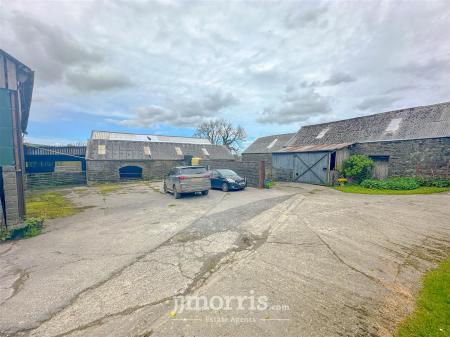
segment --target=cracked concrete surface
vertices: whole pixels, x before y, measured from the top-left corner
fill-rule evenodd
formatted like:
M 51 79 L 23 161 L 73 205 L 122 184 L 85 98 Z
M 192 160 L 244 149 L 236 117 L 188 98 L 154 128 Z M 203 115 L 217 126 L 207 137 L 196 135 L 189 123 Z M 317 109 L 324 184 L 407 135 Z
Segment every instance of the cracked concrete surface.
M 11 336 L 314 336 L 390 336 L 397 323 L 413 309 L 413 294 L 417 291 L 421 274 L 449 253 L 450 243 L 450 194 L 407 196 L 369 196 L 345 194 L 317 186 L 281 184 L 276 189 L 259 191 L 254 189 L 229 193 L 213 191 L 206 197 L 188 197 L 176 200 L 144 185 L 127 185 L 118 193 L 102 196 L 93 188 L 67 190 L 68 196 L 81 206 L 96 206 L 72 217 L 48 222 L 44 234 L 34 238 L 0 245 L 0 335 Z M 269 307 L 263 311 L 246 309 L 196 311 L 190 310 L 169 315 L 178 296 L 249 296 L 267 296 Z

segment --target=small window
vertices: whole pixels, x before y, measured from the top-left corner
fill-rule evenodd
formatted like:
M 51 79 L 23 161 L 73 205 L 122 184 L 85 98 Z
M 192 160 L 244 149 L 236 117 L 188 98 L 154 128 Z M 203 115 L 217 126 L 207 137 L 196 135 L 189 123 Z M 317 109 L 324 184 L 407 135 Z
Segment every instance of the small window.
M 274 139 L 267 147 L 267 149 L 269 149 L 273 147 L 276 143 L 278 140 L 278 138 Z
M 316 137 L 316 139 L 320 139 L 324 137 L 325 135 L 329 130 L 329 128 L 326 128 L 322 130 L 321 131 Z
M 210 155 L 206 148 L 202 148 L 202 151 L 204 155 L 209 156 Z
M 98 154 L 101 155 L 105 155 L 106 153 L 106 145 L 98 145 Z
M 401 121 L 402 123 L 402 118 L 395 118 L 391 120 L 385 131 L 387 133 L 392 133 L 398 130 L 400 126 Z
M 175 147 L 175 148 L 177 155 L 182 156 L 183 154 L 181 149 L 179 148 L 181 147 Z
M 148 156 L 152 156 L 151 155 L 150 147 L 148 146 L 144 146 L 144 154 Z

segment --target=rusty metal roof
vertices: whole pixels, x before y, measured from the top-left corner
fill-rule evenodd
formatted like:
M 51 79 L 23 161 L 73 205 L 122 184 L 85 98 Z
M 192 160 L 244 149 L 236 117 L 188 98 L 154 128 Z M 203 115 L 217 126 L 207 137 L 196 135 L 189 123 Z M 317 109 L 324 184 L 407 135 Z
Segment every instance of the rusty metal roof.
M 277 153 L 289 153 L 310 152 L 325 152 L 332 151 L 344 148 L 349 146 L 353 144 L 354 143 L 343 143 L 339 144 L 319 144 L 315 145 L 293 146 L 289 146 L 282 149 L 276 152 Z

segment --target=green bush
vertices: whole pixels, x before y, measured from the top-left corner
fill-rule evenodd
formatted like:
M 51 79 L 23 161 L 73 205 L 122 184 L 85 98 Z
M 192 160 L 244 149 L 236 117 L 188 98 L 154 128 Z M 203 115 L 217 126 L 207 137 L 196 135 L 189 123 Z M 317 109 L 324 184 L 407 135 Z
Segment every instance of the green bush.
M 36 236 L 40 234 L 42 230 L 43 220 L 39 218 L 27 218 L 24 222 L 25 225 L 23 235 L 24 238 L 30 238 Z
M 437 179 L 420 177 L 416 179 L 419 182 L 420 186 L 433 187 L 450 187 L 450 180 L 448 179 Z
M 5 227 L 1 225 L 0 226 L 0 241 L 5 241 L 10 239 L 11 237 L 11 232 Z
M 368 179 L 364 180 L 361 184 L 362 187 L 372 189 L 400 190 L 411 190 L 416 189 L 421 186 L 418 181 L 414 178 L 400 177 L 396 177 L 383 180 Z
M 371 173 L 374 163 L 371 159 L 364 155 L 351 155 L 344 163 L 343 173 L 345 177 L 350 178 L 356 183 L 360 183 L 369 177 Z

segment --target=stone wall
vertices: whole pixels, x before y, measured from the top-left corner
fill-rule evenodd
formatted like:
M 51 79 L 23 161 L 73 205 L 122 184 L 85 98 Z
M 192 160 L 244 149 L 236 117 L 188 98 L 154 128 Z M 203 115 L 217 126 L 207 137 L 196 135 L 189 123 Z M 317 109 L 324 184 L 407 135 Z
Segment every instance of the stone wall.
M 364 154 L 370 156 L 389 156 L 389 161 L 388 176 L 420 176 L 433 177 L 450 178 L 450 137 L 448 138 L 443 138 L 399 141 L 379 142 L 356 144 L 352 146 L 350 150 L 351 154 Z
M 272 168 L 272 154 L 270 153 L 256 154 L 244 154 L 246 153 L 242 154 L 242 162 L 247 163 L 258 163 L 257 165 L 258 168 L 260 160 L 265 162 L 265 174 L 267 178 L 271 178 L 273 177 Z
M 180 160 L 162 160 L 134 161 L 88 160 L 86 163 L 86 176 L 88 184 L 114 182 L 118 182 L 120 179 L 119 168 L 126 166 L 137 166 L 143 168 L 143 179 L 147 180 L 156 179 L 162 179 L 172 167 L 186 165 L 190 165 L 190 163 Z M 201 160 L 200 165 L 205 166 L 211 169 L 230 169 L 236 172 L 241 176 L 247 178 L 249 186 L 257 186 L 259 178 L 259 164 L 260 160 L 265 160 L 266 172 L 266 177 L 271 177 L 272 172 L 271 159 L 270 155 L 270 162 L 266 161 L 268 157 L 254 156 L 244 158 L 247 160 Z
M 19 225 L 21 220 L 20 217 L 19 204 L 19 200 L 17 187 L 16 174 L 15 168 L 12 166 L 2 166 L 3 189 L 5 202 L 6 223 L 9 228 Z
M 88 184 L 99 183 L 116 182 L 120 181 L 119 168 L 126 166 L 137 166 L 142 168 L 143 179 L 147 180 L 158 179 L 162 179 L 172 167 L 189 164 L 182 160 L 166 160 L 132 161 L 127 161 L 97 160 L 93 161 L 91 160 L 87 160 L 86 165 L 86 176 Z
M 238 175 L 247 179 L 248 186 L 254 187 L 258 185 L 259 175 L 259 169 L 258 167 L 259 163 L 253 162 L 244 162 L 237 160 L 205 160 L 201 162 L 201 165 L 207 166 L 210 169 L 229 169 L 235 171 Z

